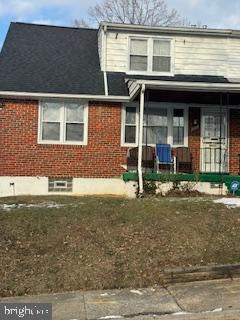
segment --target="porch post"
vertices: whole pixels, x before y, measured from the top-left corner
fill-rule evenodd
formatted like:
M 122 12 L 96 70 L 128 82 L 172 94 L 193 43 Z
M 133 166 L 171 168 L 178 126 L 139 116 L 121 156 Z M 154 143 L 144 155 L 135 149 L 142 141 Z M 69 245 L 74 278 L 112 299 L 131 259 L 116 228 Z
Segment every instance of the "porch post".
M 140 100 L 139 119 L 139 125 L 138 144 L 138 170 L 139 188 L 139 195 L 140 197 L 143 193 L 143 183 L 142 164 L 142 153 L 143 135 L 143 125 L 144 111 L 145 93 L 145 84 L 142 84 L 141 89 L 140 96 Z

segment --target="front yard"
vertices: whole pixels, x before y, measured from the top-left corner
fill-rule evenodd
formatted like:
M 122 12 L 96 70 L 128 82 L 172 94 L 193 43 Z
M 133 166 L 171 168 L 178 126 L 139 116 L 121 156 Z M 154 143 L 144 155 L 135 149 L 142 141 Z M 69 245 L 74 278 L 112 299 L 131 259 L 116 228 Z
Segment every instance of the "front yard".
M 240 208 L 230 209 L 221 204 L 214 204 L 209 197 L 184 199 L 180 198 L 151 198 L 132 200 L 119 198 L 91 197 L 23 197 L 0 199 L 0 295 L 5 296 L 44 293 L 86 289 L 95 289 L 127 287 L 143 287 L 161 283 L 159 272 L 164 268 L 180 266 L 205 265 L 211 263 L 225 263 L 240 262 Z M 5 204 L 28 204 L 28 207 L 21 205 L 9 206 Z M 58 207 L 51 202 L 63 205 Z

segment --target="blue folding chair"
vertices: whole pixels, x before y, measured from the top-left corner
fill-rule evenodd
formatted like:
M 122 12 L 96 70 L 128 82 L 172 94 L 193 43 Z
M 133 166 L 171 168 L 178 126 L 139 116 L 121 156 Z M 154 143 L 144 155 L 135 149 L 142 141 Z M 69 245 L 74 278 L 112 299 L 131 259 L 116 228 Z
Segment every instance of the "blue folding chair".
M 174 173 L 176 172 L 176 164 L 175 157 L 172 157 L 172 152 L 170 144 L 156 144 L 156 156 L 157 172 L 159 172 L 159 164 L 169 165 L 174 168 L 173 169 Z

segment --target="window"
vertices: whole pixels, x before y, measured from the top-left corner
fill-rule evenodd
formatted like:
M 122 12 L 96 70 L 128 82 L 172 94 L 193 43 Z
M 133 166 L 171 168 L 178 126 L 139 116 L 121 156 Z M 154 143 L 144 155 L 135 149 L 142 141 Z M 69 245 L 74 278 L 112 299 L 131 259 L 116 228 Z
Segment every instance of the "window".
M 171 70 L 171 66 L 170 45 L 170 41 L 156 40 L 154 40 L 153 43 L 153 71 L 164 72 L 170 72 Z
M 73 179 L 71 178 L 49 178 L 48 181 L 48 191 L 51 192 L 72 192 Z
M 61 108 L 59 104 L 53 103 L 50 104 L 44 103 L 42 107 L 42 140 L 50 140 L 59 141 L 60 139 L 60 125 L 61 123 L 60 118 Z
M 87 135 L 86 130 L 87 106 L 80 102 L 71 103 L 63 102 L 42 102 L 40 109 L 40 126 L 39 141 L 43 143 L 51 143 L 82 144 L 86 144 Z
M 136 107 L 126 107 L 125 120 L 125 143 L 135 143 L 136 141 Z
M 167 109 L 161 108 L 153 108 L 149 107 L 151 108 L 146 108 L 144 116 L 144 122 L 143 139 L 143 143 L 151 144 L 162 143 L 167 143 L 168 129 L 168 122 Z
M 177 107 L 169 103 L 156 103 L 149 102 L 145 106 L 143 126 L 143 145 L 154 145 L 158 143 L 167 143 L 176 146 L 187 146 L 188 124 L 188 117 L 187 106 Z M 139 117 L 138 114 L 139 110 L 138 103 L 130 103 L 123 110 L 122 141 L 123 145 L 137 145 L 138 139 L 138 128 L 139 130 L 138 121 Z
M 174 109 L 173 114 L 173 144 L 176 145 L 183 145 L 184 143 L 184 110 L 182 109 Z
M 148 45 L 147 40 L 143 40 L 133 39 L 131 40 L 130 49 L 130 69 L 132 70 L 147 71 L 148 56 L 147 51 Z
M 172 70 L 172 59 L 171 55 L 172 47 L 172 40 L 165 38 L 158 39 L 150 38 L 139 38 L 135 37 L 130 39 L 129 60 L 129 69 L 130 71 L 154 73 L 167 73 L 169 74 Z

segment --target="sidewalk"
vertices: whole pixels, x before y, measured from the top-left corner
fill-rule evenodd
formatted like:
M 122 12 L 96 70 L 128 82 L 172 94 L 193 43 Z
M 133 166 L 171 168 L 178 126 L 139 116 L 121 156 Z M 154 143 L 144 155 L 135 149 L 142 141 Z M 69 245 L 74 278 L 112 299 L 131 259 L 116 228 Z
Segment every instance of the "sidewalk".
M 226 280 L 221 280 L 205 281 L 171 285 L 165 288 L 161 287 L 142 289 L 132 289 L 79 292 L 44 295 L 23 297 L 7 298 L 1 299 L 1 302 L 33 302 L 37 303 L 44 302 L 53 303 L 53 320 L 84 320 L 107 319 L 133 319 L 137 320 L 156 319 L 172 320 L 183 319 L 228 319 L 226 320 L 240 319 L 240 279 Z

